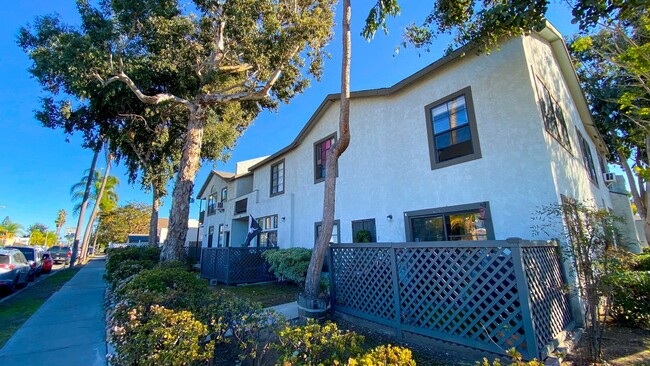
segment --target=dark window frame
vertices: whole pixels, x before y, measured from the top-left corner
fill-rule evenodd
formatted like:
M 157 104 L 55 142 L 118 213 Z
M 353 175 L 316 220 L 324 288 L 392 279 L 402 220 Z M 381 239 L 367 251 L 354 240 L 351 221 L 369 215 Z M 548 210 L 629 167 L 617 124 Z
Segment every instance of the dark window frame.
M 431 169 L 434 170 L 482 158 L 481 152 L 475 112 L 472 94 L 470 85 L 460 90 L 435 101 L 429 104 L 424 107 L 426 119 L 429 150 Z M 454 99 L 464 95 L 468 122 L 470 130 L 471 141 L 473 152 L 469 154 L 464 155 L 440 162 L 438 160 L 435 142 L 435 132 L 433 128 L 433 119 L 431 113 L 433 109 Z
M 270 197 L 272 197 L 286 193 L 285 192 L 286 181 L 285 176 L 286 168 L 285 159 L 281 159 L 275 163 L 270 166 Z M 274 188 L 273 169 L 281 165 L 282 165 L 282 190 L 277 189 L 274 193 Z M 280 174 L 278 169 L 278 182 L 275 186 L 279 186 L 279 182 Z
M 337 231 L 337 236 L 338 242 L 334 243 L 336 244 L 340 244 L 341 242 L 341 229 L 340 220 L 336 219 L 338 220 L 334 220 L 334 225 L 336 225 Z M 323 225 L 322 224 L 322 220 L 314 223 L 314 234 L 315 232 L 314 240 L 314 244 L 318 238 L 318 227 Z
M 569 135 L 569 131 L 563 109 L 556 99 L 551 93 L 549 89 L 539 76 L 535 74 L 535 87 L 537 100 L 546 132 L 552 137 L 571 154 L 573 155 L 573 152 L 571 144 L 571 139 Z M 547 112 L 544 107 L 545 105 L 544 96 L 547 96 L 552 104 L 551 109 L 553 113 L 552 117 Z M 540 85 L 544 89 L 540 91 Z M 557 133 L 553 131 L 557 129 Z
M 220 202 L 226 202 L 227 200 L 228 187 L 226 186 L 220 190 L 220 194 L 219 199 L 220 197 Z
M 405 224 L 405 235 L 407 242 L 412 242 L 414 241 L 412 233 L 412 219 L 415 218 L 431 216 L 446 216 L 476 211 L 481 208 L 484 208 L 486 234 L 487 240 L 495 240 L 494 227 L 489 202 L 486 201 L 467 204 L 448 206 L 437 208 L 419 210 L 404 212 Z
M 212 248 L 214 233 L 214 226 L 209 226 L 208 231 L 208 235 L 207 246 L 208 248 Z
M 209 195 L 207 206 L 207 215 L 210 216 L 215 214 L 216 212 L 216 207 L 214 193 Z
M 337 132 L 335 132 L 317 141 L 313 145 L 313 166 L 314 184 L 316 184 L 325 181 L 325 175 L 321 176 L 319 175 L 319 171 L 317 163 L 318 158 L 317 151 L 317 147 L 323 143 L 328 140 L 333 139 L 332 144 L 336 143 L 337 139 Z M 338 177 L 338 168 L 336 174 Z
M 576 131 L 581 152 L 583 166 L 584 166 L 587 172 L 590 182 L 596 186 L 598 186 L 598 182 L 597 178 L 598 174 L 593 158 L 592 152 L 588 142 L 580 131 L 576 127 Z
M 377 242 L 376 227 L 376 222 L 375 218 L 368 218 L 370 219 L 354 220 L 351 222 L 352 236 L 352 242 L 354 242 L 356 234 L 355 227 L 355 225 L 364 225 L 364 227 L 366 223 L 372 223 L 372 229 L 368 230 L 371 234 L 371 242 Z M 361 229 L 364 230 L 366 229 Z

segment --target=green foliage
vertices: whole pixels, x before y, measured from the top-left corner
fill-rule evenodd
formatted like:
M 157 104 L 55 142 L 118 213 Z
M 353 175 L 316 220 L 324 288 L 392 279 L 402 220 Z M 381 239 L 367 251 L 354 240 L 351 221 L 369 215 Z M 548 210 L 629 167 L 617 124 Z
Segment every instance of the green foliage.
M 29 243 L 31 245 L 43 245 L 47 244 L 48 248 L 49 247 L 58 243 L 58 239 L 55 232 L 49 231 L 46 233 L 36 230 L 31 232 Z
M 511 363 L 507 366 L 543 366 L 544 362 L 539 361 L 536 359 L 526 362 L 524 362 L 521 354 L 513 348 L 506 352 L 512 359 Z M 497 358 L 491 363 L 487 358 L 483 358 L 482 362 L 477 361 L 475 366 L 502 366 L 501 360 Z
M 275 344 L 276 334 L 281 330 L 286 328 L 288 324 L 283 316 L 271 310 L 266 310 L 250 311 L 231 318 L 229 328 L 232 329 L 232 335 L 234 340 L 241 350 L 239 358 L 243 362 L 248 361 L 255 365 L 263 365 L 270 361 L 271 355 L 271 351 Z
M 562 205 L 550 205 L 539 210 L 534 220 L 538 223 L 532 228 L 535 234 L 542 232 L 548 237 L 565 237 L 562 254 L 566 260 L 571 262 L 573 272 L 568 275 L 574 278 L 577 286 L 578 294 L 583 300 L 585 308 L 586 337 L 589 343 L 589 354 L 595 362 L 602 358 L 602 338 L 605 322 L 601 314 L 608 312 L 611 306 L 610 297 L 612 289 L 607 279 L 612 275 L 626 269 L 629 264 L 630 252 L 615 249 L 620 239 L 616 224 L 621 220 L 614 216 L 607 210 L 584 204 L 568 198 L 564 197 Z M 564 218 L 564 228 L 561 222 Z
M 650 323 L 650 273 L 646 272 L 623 272 L 613 274 L 608 278 L 608 282 L 612 287 L 612 293 L 611 298 L 612 304 L 610 312 L 613 319 L 618 322 L 623 324 L 635 326 L 646 325 Z
M 410 349 L 391 345 L 385 346 L 384 345 L 376 347 L 369 352 L 356 358 L 349 359 L 347 365 L 352 366 L 415 366 L 416 362 L 412 358 L 412 353 Z
M 632 268 L 636 271 L 650 271 L 650 252 L 646 252 L 644 249 L 644 253 L 639 255 L 634 258 Z
M 266 261 L 270 264 L 270 271 L 274 273 L 278 278 L 290 281 L 302 286 L 304 285 L 308 267 L 311 258 L 312 250 L 304 248 L 291 248 L 287 249 L 269 250 L 262 253 L 262 255 Z
M 141 272 L 141 271 L 154 268 L 158 263 L 157 261 L 144 259 L 145 260 L 139 260 L 127 259 L 117 264 L 117 265 L 111 273 L 106 273 L 105 277 L 111 288 L 115 289 L 133 276 Z
M 208 327 L 197 320 L 191 312 L 173 310 L 157 305 L 153 305 L 148 309 L 141 307 L 131 308 L 128 314 L 130 320 L 122 326 L 116 326 L 113 330 L 112 335 L 117 354 L 111 358 L 111 364 L 118 365 L 190 365 L 209 361 L 213 358 L 215 342 L 211 340 L 205 341 L 209 334 Z
M 119 184 L 119 180 L 117 177 L 109 175 L 101 197 L 99 208 L 101 212 L 109 212 L 117 206 L 118 198 L 116 191 Z M 71 199 L 75 204 L 73 212 L 77 216 L 80 212 L 82 203 L 85 192 L 86 185 L 89 178 L 86 174 L 79 182 L 74 184 L 70 189 Z M 91 185 L 91 191 L 88 202 L 89 207 L 93 206 L 99 195 L 103 181 L 103 177 L 99 171 L 95 170 Z
M 99 224 L 97 231 L 98 233 L 98 242 L 102 245 L 106 245 L 110 242 L 125 243 L 128 239 L 128 234 L 133 233 L 145 233 L 149 232 L 149 228 L 151 216 L 151 206 L 138 202 L 130 202 L 126 205 L 113 209 L 112 211 L 100 213 Z
M 357 231 L 354 238 L 354 242 L 357 243 L 367 243 L 372 242 L 372 236 L 370 231 L 366 230 L 361 230 Z
M 173 309 L 193 310 L 203 304 L 209 293 L 206 281 L 198 278 L 196 274 L 187 271 L 184 264 L 177 262 L 168 262 L 151 269 L 142 271 L 131 280 L 115 290 L 117 298 L 127 303 L 146 307 L 154 305 L 159 305 Z
M 107 249 L 106 277 L 110 278 L 120 264 L 128 260 L 137 261 L 149 261 L 158 262 L 160 257 L 160 248 L 154 247 L 127 247 L 125 248 L 121 248 Z
M 23 232 L 23 226 L 16 222 L 12 222 L 8 216 L 0 223 L 0 233 L 5 241 L 10 238 Z
M 348 331 L 344 332 L 338 329 L 337 324 L 329 322 L 322 326 L 313 322 L 311 322 L 304 326 L 294 327 L 287 327 L 279 333 L 279 343 L 277 347 L 280 363 L 287 365 L 300 366 L 309 366 L 343 364 L 353 357 L 357 357 L 361 351 L 360 345 L 364 338 L 363 336 Z

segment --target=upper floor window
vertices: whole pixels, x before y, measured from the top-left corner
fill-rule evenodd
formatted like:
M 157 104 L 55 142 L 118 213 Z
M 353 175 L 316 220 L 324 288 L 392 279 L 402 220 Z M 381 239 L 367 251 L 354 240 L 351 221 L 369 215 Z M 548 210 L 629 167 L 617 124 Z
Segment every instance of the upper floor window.
M 320 140 L 314 144 L 314 179 L 316 183 L 323 181 L 325 177 L 326 172 L 326 162 L 327 152 L 329 151 L 336 140 L 336 134 L 333 134 L 321 140 Z
M 426 106 L 427 128 L 429 141 L 431 168 L 435 169 L 480 158 L 480 149 L 470 87 L 462 90 Z
M 546 130 L 552 136 L 563 146 L 568 150 L 571 151 L 571 147 L 569 135 L 562 109 L 559 104 L 551 95 L 548 89 L 537 76 L 536 79 L 536 84 L 537 94 Z
M 207 208 L 207 215 L 211 215 L 215 214 L 216 210 L 214 195 L 210 195 L 208 199 Z
M 226 202 L 227 200 L 227 195 L 228 189 L 229 188 L 225 187 L 221 189 L 220 200 L 220 202 Z
M 284 193 L 284 160 L 283 160 L 271 166 L 271 181 L 270 194 L 271 196 L 278 195 Z
M 582 154 L 583 163 L 589 175 L 590 180 L 595 184 L 597 184 L 597 176 L 594 162 L 592 156 L 590 147 L 587 141 L 580 132 L 576 130 Z

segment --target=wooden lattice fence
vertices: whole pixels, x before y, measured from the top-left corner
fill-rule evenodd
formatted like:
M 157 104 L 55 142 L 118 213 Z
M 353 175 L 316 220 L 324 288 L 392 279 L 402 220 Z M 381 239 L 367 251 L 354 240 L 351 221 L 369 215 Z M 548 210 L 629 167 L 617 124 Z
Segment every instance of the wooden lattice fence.
M 546 346 L 551 343 L 566 329 L 573 327 L 572 318 L 559 256 L 554 243 L 511 240 L 507 241 L 465 241 L 387 244 L 331 244 L 331 258 L 332 304 L 334 311 L 358 317 L 390 327 L 400 336 L 407 332 L 499 354 L 514 346 L 527 359 L 546 356 Z
M 252 283 L 275 280 L 275 276 L 269 271 L 269 266 L 261 255 L 261 253 L 267 250 L 272 250 L 275 248 L 239 247 L 220 247 L 218 248 L 203 248 L 201 256 L 201 274 L 203 278 L 213 279 L 226 284 Z

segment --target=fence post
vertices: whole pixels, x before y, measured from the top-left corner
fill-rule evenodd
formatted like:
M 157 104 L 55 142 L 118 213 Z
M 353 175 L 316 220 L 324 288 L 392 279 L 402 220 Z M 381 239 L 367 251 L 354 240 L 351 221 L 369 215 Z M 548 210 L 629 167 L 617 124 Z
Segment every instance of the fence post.
M 396 335 L 400 340 L 404 339 L 403 329 L 402 329 L 401 306 L 400 296 L 399 277 L 397 267 L 397 260 L 396 249 L 393 245 L 388 249 L 390 250 L 391 272 L 393 286 L 393 290 L 395 313 L 395 317 Z
M 523 255 L 523 251 L 521 246 L 522 242 L 520 238 L 509 238 L 505 241 L 516 245 L 511 248 L 512 257 L 516 279 L 520 305 L 522 313 L 522 318 L 524 325 L 524 329 L 528 354 L 523 357 L 527 359 L 539 358 L 540 356 L 538 348 L 534 322 L 532 316 L 532 307 L 529 288 L 524 266 Z
M 328 270 L 329 268 L 330 295 L 330 304 L 332 311 L 334 311 L 336 298 L 335 293 L 334 269 L 333 265 L 334 263 L 333 257 L 334 255 L 334 250 L 331 244 L 330 243 L 329 247 Z

